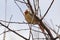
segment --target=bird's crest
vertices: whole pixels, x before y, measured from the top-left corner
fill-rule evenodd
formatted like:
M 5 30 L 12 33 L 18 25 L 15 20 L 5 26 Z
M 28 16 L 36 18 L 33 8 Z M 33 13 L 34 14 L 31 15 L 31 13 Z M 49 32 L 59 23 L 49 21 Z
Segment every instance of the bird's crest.
M 30 12 L 27 10 L 23 13 L 28 14 Z

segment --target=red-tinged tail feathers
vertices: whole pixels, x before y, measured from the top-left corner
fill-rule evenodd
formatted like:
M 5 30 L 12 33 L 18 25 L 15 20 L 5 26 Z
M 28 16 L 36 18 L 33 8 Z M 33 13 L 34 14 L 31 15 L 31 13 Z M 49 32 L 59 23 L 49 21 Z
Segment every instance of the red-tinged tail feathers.
M 42 32 L 44 32 L 44 29 L 41 25 L 40 23 L 39 26 Z

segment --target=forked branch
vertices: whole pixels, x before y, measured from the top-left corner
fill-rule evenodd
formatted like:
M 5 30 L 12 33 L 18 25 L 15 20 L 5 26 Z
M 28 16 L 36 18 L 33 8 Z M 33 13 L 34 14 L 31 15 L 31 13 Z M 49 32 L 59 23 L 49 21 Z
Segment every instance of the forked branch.
M 23 36 L 19 34 L 13 30 L 12 31 L 9 27 L 8 29 L 8 26 L 5 25 L 0 22 L 0 26 L 1 25 L 9 30 L 19 36 L 26 40 L 30 40 L 28 39 Z

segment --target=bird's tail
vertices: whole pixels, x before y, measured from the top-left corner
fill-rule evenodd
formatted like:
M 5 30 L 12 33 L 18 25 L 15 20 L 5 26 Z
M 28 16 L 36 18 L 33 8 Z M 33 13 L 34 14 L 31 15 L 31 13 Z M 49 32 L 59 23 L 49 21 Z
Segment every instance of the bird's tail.
M 39 25 L 39 29 L 40 28 L 43 33 L 44 31 L 43 25 L 42 27 L 40 23 Z

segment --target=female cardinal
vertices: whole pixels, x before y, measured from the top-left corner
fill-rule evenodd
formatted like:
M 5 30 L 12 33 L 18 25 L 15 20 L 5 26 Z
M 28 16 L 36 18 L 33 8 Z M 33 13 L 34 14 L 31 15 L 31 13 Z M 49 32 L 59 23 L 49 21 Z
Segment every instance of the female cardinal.
M 44 29 L 41 25 L 40 20 L 37 16 L 30 13 L 30 11 L 26 10 L 24 13 L 25 18 L 28 23 L 37 24 L 38 24 L 42 32 L 44 32 Z M 33 16 L 34 16 L 34 17 L 33 18 Z

